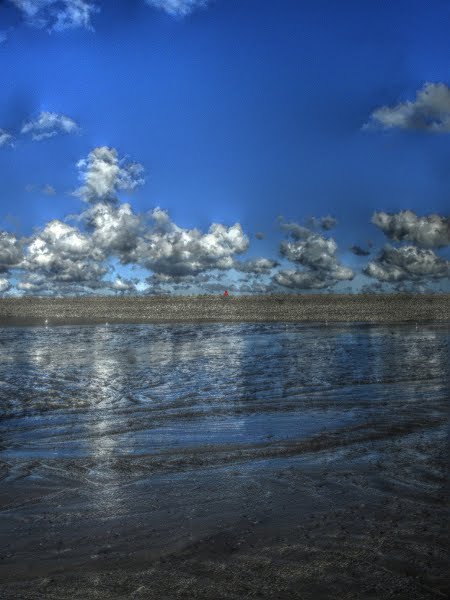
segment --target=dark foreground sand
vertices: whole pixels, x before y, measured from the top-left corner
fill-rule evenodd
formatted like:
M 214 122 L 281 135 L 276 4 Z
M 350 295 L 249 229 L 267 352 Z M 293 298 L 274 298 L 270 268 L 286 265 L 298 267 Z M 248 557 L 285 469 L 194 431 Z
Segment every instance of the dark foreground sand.
M 129 457 L 101 467 L 101 478 L 89 461 L 39 461 L 22 473 L 5 470 L 2 476 L 13 480 L 4 491 L 2 511 L 10 510 L 13 518 L 3 526 L 6 537 L 0 555 L 0 599 L 5 600 L 138 600 L 237 600 L 254 598 L 296 600 L 428 600 L 448 598 L 448 514 L 444 484 L 446 459 L 444 434 L 423 435 L 427 428 L 436 426 L 431 420 L 424 425 L 409 423 L 403 429 L 388 425 L 336 432 L 336 437 L 322 437 L 302 447 L 267 444 L 257 456 L 228 448 L 222 453 L 174 454 L 158 464 L 146 458 Z M 105 467 L 113 470 L 121 486 L 109 484 L 103 479 Z M 134 505 L 128 507 L 127 486 Z
M 52 298 L 0 298 L 0 325 L 15 324 L 43 324 L 47 319 L 49 324 L 78 323 L 149 323 L 182 322 L 291 322 L 311 321 L 388 323 L 393 322 L 429 322 L 450 320 L 450 294 L 422 295 L 341 295 L 330 294 L 326 295 L 281 295 L 232 297 L 225 299 L 220 296 L 174 297 L 91 297 L 58 299 Z

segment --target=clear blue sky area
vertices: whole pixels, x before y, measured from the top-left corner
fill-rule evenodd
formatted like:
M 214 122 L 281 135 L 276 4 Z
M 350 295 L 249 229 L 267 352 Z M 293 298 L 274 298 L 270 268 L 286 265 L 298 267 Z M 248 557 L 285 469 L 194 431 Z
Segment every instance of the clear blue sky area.
M 347 286 L 354 291 L 370 284 L 434 285 L 438 289 L 448 289 L 448 244 L 423 241 L 417 233 L 399 234 L 370 222 L 375 211 L 392 214 L 410 209 L 419 219 L 434 214 L 448 218 L 450 178 L 450 2 L 388 1 L 217 0 L 205 3 L 185 0 L 113 0 L 81 3 L 91 10 L 84 21 L 70 13 L 72 1 L 35 0 L 33 14 L 21 0 L 0 2 L 0 228 L 25 242 L 25 263 L 4 265 L 5 294 L 26 293 L 17 283 L 40 277 L 38 292 L 84 289 L 83 281 L 70 281 L 27 257 L 30 236 L 36 236 L 55 218 L 87 232 L 86 222 L 66 221 L 67 215 L 85 212 L 94 202 L 74 192 L 89 175 L 78 163 L 99 146 L 117 150 L 117 157 L 142 164 L 146 181 L 134 186 L 118 185 L 114 189 L 119 202 L 129 202 L 136 215 L 161 207 L 180 230 L 207 232 L 211 224 L 240 225 L 248 241 L 246 251 L 228 255 L 231 260 L 248 261 L 259 256 L 281 263 L 272 270 L 245 272 L 246 282 L 258 291 L 272 285 L 276 269 L 293 270 L 321 277 L 319 262 L 297 257 L 319 238 L 337 242 L 336 261 L 354 271 L 355 277 L 343 279 L 332 270 L 333 283 L 284 286 L 284 291 L 327 290 Z M 210 288 L 231 281 L 237 292 L 243 274 L 203 257 L 199 268 L 164 266 L 141 248 L 139 258 L 104 248 L 101 260 L 115 267 L 103 276 L 108 281 L 134 281 L 140 291 L 164 284 L 173 291 L 187 289 L 189 284 L 202 291 L 202 275 Z M 370 260 L 386 262 L 379 254 L 386 242 L 399 249 L 408 244 L 419 253 L 432 253 L 444 263 L 439 273 L 386 280 L 360 274 Z M 429 84 L 442 87 L 423 108 L 417 94 Z M 329 230 L 306 220 L 332 215 L 338 223 Z M 281 223 L 306 224 L 310 232 L 301 239 Z M 282 241 L 296 246 L 297 256 L 279 250 Z M 355 244 L 372 253 L 363 257 L 349 250 Z M 41 117 L 48 112 L 56 116 L 52 126 Z M 392 109 L 388 116 L 375 112 L 383 106 Z M 74 125 L 61 122 L 66 116 Z

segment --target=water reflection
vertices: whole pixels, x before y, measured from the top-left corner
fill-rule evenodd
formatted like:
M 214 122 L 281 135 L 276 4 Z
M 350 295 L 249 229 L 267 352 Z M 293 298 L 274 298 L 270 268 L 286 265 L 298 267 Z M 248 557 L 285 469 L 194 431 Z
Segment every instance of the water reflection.
M 449 377 L 449 329 L 430 326 L 413 327 L 317 327 L 301 325 L 247 324 L 191 326 L 193 325 L 104 325 L 92 327 L 0 328 L 0 412 L 8 421 L 0 424 L 5 454 L 19 452 L 32 455 L 85 456 L 113 468 L 115 458 L 121 455 L 158 453 L 171 449 L 228 444 L 259 443 L 274 439 L 294 439 L 357 418 L 367 418 L 389 405 L 407 406 L 438 402 L 445 395 Z

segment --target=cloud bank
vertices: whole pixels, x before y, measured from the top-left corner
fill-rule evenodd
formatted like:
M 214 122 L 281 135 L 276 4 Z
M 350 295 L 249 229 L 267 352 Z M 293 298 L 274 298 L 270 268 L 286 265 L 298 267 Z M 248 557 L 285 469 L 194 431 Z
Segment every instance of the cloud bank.
M 25 293 L 56 293 L 60 294 L 79 293 L 102 289 L 120 293 L 131 293 L 137 289 L 135 283 L 120 276 L 110 279 L 113 274 L 111 258 L 124 265 L 137 266 L 152 272 L 155 283 L 168 285 L 184 282 L 195 283 L 195 278 L 203 276 L 209 279 L 213 271 L 223 272 L 234 268 L 237 256 L 248 250 L 249 242 L 239 223 L 229 226 L 214 222 L 206 232 L 181 227 L 174 223 L 167 212 L 158 207 L 147 213 L 136 214 L 129 203 L 120 203 L 116 195 L 120 191 L 131 191 L 144 182 L 142 165 L 119 157 L 115 148 L 98 147 L 77 164 L 83 185 L 74 193 L 87 203 L 87 207 L 77 215 L 71 215 L 76 225 L 58 220 L 52 220 L 26 240 L 24 253 L 14 238 L 5 233 L 1 239 L 1 266 L 6 273 L 12 266 L 20 270 L 21 278 L 18 289 Z M 246 272 L 267 273 L 275 263 L 266 259 L 239 263 L 239 268 Z
M 12 233 L 0 231 L 0 294 L 72 295 L 94 293 L 129 294 L 139 293 L 162 294 L 175 292 L 184 293 L 217 293 L 227 288 L 234 293 L 255 293 L 315 291 L 332 290 L 338 283 L 352 281 L 355 276 L 354 270 L 341 262 L 337 241 L 326 232 L 336 223 L 334 217 L 311 218 L 307 221 L 313 229 L 296 222 L 278 221 L 281 230 L 286 236 L 279 246 L 279 259 L 264 256 L 245 257 L 251 242 L 239 222 L 233 224 L 213 223 L 205 230 L 182 227 L 174 221 L 165 209 L 157 207 L 147 212 L 135 212 L 131 203 L 119 201 L 118 194 L 131 192 L 144 183 L 144 170 L 141 164 L 120 156 L 115 148 L 102 146 L 93 149 L 88 155 L 77 163 L 81 186 L 73 193 L 83 201 L 80 211 L 64 220 L 54 219 L 34 231 L 30 237 L 20 239 Z M 397 213 L 375 212 L 372 223 L 382 230 L 390 241 L 363 269 L 362 273 L 374 281 L 361 289 L 381 291 L 425 288 L 449 278 L 450 262 L 434 250 L 449 245 L 448 217 L 437 215 L 418 216 L 410 210 Z M 29 192 L 55 193 L 49 186 L 29 186 Z M 350 250 L 357 256 L 367 256 L 369 251 L 355 244 Z M 139 279 L 133 275 L 133 271 L 141 273 Z

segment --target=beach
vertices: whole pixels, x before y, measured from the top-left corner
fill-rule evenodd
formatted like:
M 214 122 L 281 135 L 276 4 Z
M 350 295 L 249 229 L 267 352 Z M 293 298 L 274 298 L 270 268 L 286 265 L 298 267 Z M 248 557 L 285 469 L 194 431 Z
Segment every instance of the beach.
M 271 599 L 433 599 L 446 597 L 449 590 L 448 573 L 447 483 L 450 332 L 448 324 L 426 324 L 206 323 L 158 323 L 1 327 L 0 336 L 0 597 L 5 600 L 214 599 L 266 598 Z

